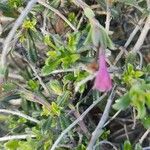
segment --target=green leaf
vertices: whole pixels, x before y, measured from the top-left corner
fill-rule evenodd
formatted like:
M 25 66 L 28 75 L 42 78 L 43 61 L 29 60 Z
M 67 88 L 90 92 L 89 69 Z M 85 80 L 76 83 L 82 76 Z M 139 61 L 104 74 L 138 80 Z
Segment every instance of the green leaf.
M 60 116 L 61 111 L 62 107 L 58 106 L 55 102 L 52 102 L 50 108 L 51 108 L 51 112 L 50 110 L 52 116 Z
M 19 141 L 19 148 L 18 146 L 17 150 L 31 150 L 35 149 L 34 144 L 35 143 L 30 144 L 32 143 L 21 141 Z
M 49 82 L 49 86 L 53 91 L 56 95 L 62 95 L 63 93 L 63 88 L 59 81 L 57 80 L 53 80 Z
M 91 39 L 92 35 L 92 26 L 89 30 L 89 31 L 86 32 L 88 33 L 86 38 L 83 44 L 84 45 L 89 45 L 87 44 L 91 43 L 92 37 Z
M 50 65 L 45 65 L 42 69 L 42 75 L 46 76 L 50 74 L 52 71 L 56 69 L 61 62 L 59 61 L 61 60 L 56 60 L 58 61 L 51 62 Z
M 18 16 L 18 12 L 11 7 L 7 4 L 5 3 L 1 3 L 0 1 L 0 9 L 3 13 L 4 16 L 11 17 L 17 17 Z
M 44 143 L 44 150 L 48 150 L 51 145 L 53 144 L 52 139 L 50 139 Z
M 144 73 L 145 72 L 139 71 L 135 71 L 135 75 L 134 73 L 135 78 L 137 78 L 141 77 Z
M 4 83 L 3 86 L 3 91 L 5 92 L 9 92 L 16 89 L 17 87 L 14 83 L 8 82 L 6 83 Z
M 150 92 L 146 92 L 145 95 L 145 102 L 147 105 L 149 109 L 150 107 Z
M 125 62 L 126 60 L 126 64 L 135 64 L 136 62 L 136 56 L 137 54 L 133 52 L 129 52 L 129 54 L 127 56 Z
M 62 115 L 59 117 L 60 123 L 62 130 L 66 129 L 71 123 L 72 122 L 68 119 L 70 118 L 67 118 L 63 115 Z
M 63 68 L 67 68 L 72 64 L 76 62 L 80 57 L 80 55 L 78 54 L 70 54 L 72 55 L 67 55 L 63 58 L 59 59 L 63 62 L 62 63 Z
M 50 115 L 50 111 L 44 106 L 42 106 L 42 110 L 44 111 L 41 112 L 41 116 L 46 115 L 44 116 L 49 116 Z
M 44 43 L 49 46 L 53 48 L 55 50 L 57 50 L 57 47 L 55 46 L 50 38 L 50 36 L 46 35 L 44 38 Z
M 73 73 L 69 73 L 63 77 L 63 83 L 66 84 L 70 81 L 75 81 L 76 79 L 76 78 Z
M 134 150 L 142 150 L 142 148 L 140 144 L 141 143 L 137 143 L 135 146 Z
M 36 19 L 32 19 L 34 20 L 25 20 L 23 23 L 22 27 L 25 29 L 30 29 L 34 31 L 36 31 L 36 30 L 35 26 L 37 22 Z
M 17 149 L 19 145 L 18 141 L 14 140 L 13 140 L 6 142 L 4 145 L 5 149 L 8 150 L 16 150 Z
M 121 99 L 116 100 L 115 104 L 113 106 L 114 109 L 118 110 L 122 110 L 126 109 L 129 105 L 131 101 L 131 100 L 128 93 L 125 94 L 125 95 L 120 98 Z
M 132 150 L 132 146 L 130 142 L 131 141 L 126 140 L 124 143 L 124 147 L 123 150 Z
M 84 10 L 84 12 L 85 16 L 89 19 L 93 19 L 91 18 L 95 17 L 95 15 L 93 11 L 91 11 L 93 10 L 88 7 L 87 6 Z
M 0 67 L 0 76 L 4 76 L 6 73 L 7 68 L 5 66 L 4 68 Z
M 127 65 L 127 70 L 129 74 L 132 74 L 134 71 L 133 65 L 129 63 Z
M 80 37 L 80 36 L 79 32 L 78 34 L 76 33 L 74 34 L 70 34 L 68 37 L 67 50 L 68 48 L 69 52 L 74 53 L 76 53 L 77 49 L 77 45 L 79 41 Z
M 141 120 L 145 128 L 148 129 L 150 128 L 150 116 L 146 115 L 148 116 L 146 116 L 143 118 Z
M 48 53 L 47 51 L 47 56 L 49 56 L 53 58 L 54 59 L 56 59 L 58 55 L 59 54 L 55 51 L 49 51 Z
M 100 41 L 101 45 L 105 46 L 103 47 L 109 47 L 107 48 L 114 49 L 115 48 L 114 45 L 112 41 L 108 35 L 104 27 L 102 25 L 100 28 Z
M 41 129 L 42 134 L 47 134 L 49 130 L 50 130 L 52 117 L 51 116 L 47 115 L 45 116 L 49 116 L 49 117 L 44 120 L 42 120 Z M 43 113 L 43 115 L 44 115 L 44 114 Z
M 71 92 L 66 90 L 66 91 L 62 93 L 62 95 L 57 97 L 57 104 L 60 106 L 67 107 L 67 105 L 71 95 Z
M 27 84 L 28 84 L 29 88 L 34 91 L 37 91 L 39 88 L 39 83 L 38 82 L 33 80 L 29 80 Z
M 137 1 L 135 0 L 120 0 L 124 3 L 127 4 L 132 5 L 132 6 L 137 4 Z
M 145 117 L 146 113 L 146 108 L 144 104 L 142 103 L 137 103 L 135 107 L 137 108 L 138 114 L 137 113 L 137 118 L 141 119 Z
M 8 5 L 13 8 L 17 8 L 21 6 L 23 3 L 23 1 L 21 0 L 8 0 Z
M 82 143 L 80 146 L 79 144 L 76 150 L 86 150 L 86 148 Z

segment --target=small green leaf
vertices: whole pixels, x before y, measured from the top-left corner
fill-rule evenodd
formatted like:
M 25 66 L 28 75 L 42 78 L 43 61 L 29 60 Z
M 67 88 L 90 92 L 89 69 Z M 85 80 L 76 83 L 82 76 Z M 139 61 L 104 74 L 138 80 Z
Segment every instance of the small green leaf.
M 80 55 L 78 54 L 70 54 L 72 55 L 67 55 L 64 57 L 60 59 L 62 63 L 62 67 L 64 68 L 68 68 L 71 64 L 75 63 L 80 57 Z
M 50 115 L 50 111 L 44 106 L 42 106 L 42 110 L 44 111 L 41 112 L 41 116 L 46 115 L 44 116 L 49 116 Z
M 118 110 L 122 110 L 126 109 L 129 105 L 131 101 L 131 100 L 128 93 L 125 94 L 125 95 L 120 98 L 121 99 L 116 100 L 115 104 L 113 106 L 114 109 Z
M 57 50 L 57 48 L 53 43 L 50 38 L 50 36 L 46 35 L 44 38 L 44 43 L 49 46 L 53 48 L 55 50 Z
M 141 121 L 142 121 L 145 128 L 148 129 L 150 128 L 150 117 L 149 116 L 145 116 Z
M 50 74 L 52 71 L 56 69 L 61 62 L 59 61 L 61 60 L 59 60 L 49 63 L 49 65 L 45 65 L 42 69 L 42 75 L 46 76 Z
M 137 118 L 141 119 L 145 117 L 146 113 L 146 109 L 145 105 L 141 103 L 137 103 L 135 107 L 137 108 L 138 114 L 137 113 Z
M 49 86 L 53 91 L 56 95 L 62 95 L 63 93 L 63 88 L 59 81 L 55 80 L 51 80 L 53 81 L 50 81 Z
M 47 56 L 49 56 L 53 58 L 53 59 L 57 59 L 55 58 L 59 55 L 58 54 L 56 51 L 49 51 L 48 53 L 47 51 Z
M 7 68 L 5 66 L 4 68 L 0 67 L 0 76 L 4 76 L 6 72 Z
M 8 5 L 12 8 L 16 8 L 20 7 L 23 3 L 23 1 L 21 0 L 8 0 Z
M 149 109 L 150 107 L 150 92 L 146 92 L 145 95 L 145 102 L 147 105 Z
M 91 43 L 92 37 L 91 39 L 92 35 L 92 26 L 89 30 L 88 32 L 87 30 L 88 33 L 86 38 L 83 44 L 84 45 L 89 45 L 87 44 Z
M 50 107 L 51 109 L 50 113 L 51 113 L 52 116 L 60 116 L 61 111 L 62 107 L 58 106 L 55 102 L 52 102 Z
M 142 150 L 142 148 L 140 144 L 141 143 L 137 143 L 135 146 L 134 150 Z
M 137 78 L 141 77 L 144 73 L 141 71 L 135 71 L 135 75 L 134 73 L 135 78 Z
M 132 52 L 129 52 L 129 53 L 126 58 L 126 64 L 135 64 L 136 60 L 136 53 Z
M 85 16 L 89 19 L 93 19 L 91 18 L 95 17 L 95 15 L 93 11 L 91 11 L 93 10 L 88 7 L 87 6 L 84 10 L 84 12 Z
M 35 26 L 37 22 L 36 19 L 32 19 L 34 20 L 25 20 L 23 23 L 22 27 L 25 29 L 30 29 L 34 31 L 36 31 L 36 30 Z
M 5 92 L 9 92 L 16 89 L 17 88 L 15 84 L 10 82 L 6 82 L 8 83 L 4 83 L 3 86 L 3 91 Z
M 71 121 L 63 115 L 62 114 L 59 118 L 61 127 L 63 131 L 65 129 L 70 125 Z
M 37 91 L 39 88 L 39 83 L 38 82 L 33 80 L 29 80 L 28 83 L 29 88 L 34 91 Z
M 128 73 L 132 74 L 130 73 L 134 72 L 134 69 L 132 64 L 128 63 L 127 65 L 127 69 Z
M 86 150 L 86 148 L 82 143 L 80 146 L 79 144 L 76 150 Z
M 5 149 L 8 150 L 16 150 L 17 149 L 19 145 L 18 141 L 14 140 L 13 140 L 6 142 L 4 145 Z
M 112 41 L 105 30 L 106 29 L 102 26 L 101 25 L 100 32 L 100 41 L 101 45 L 102 45 L 111 49 L 114 49 L 115 48 L 113 42 Z
M 124 149 L 122 150 L 132 150 L 132 147 L 130 141 L 126 140 L 124 143 Z

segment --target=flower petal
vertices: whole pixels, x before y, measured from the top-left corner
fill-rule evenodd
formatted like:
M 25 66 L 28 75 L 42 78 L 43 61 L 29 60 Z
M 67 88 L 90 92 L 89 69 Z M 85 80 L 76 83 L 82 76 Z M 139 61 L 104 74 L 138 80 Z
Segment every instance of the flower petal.
M 105 54 L 101 52 L 100 51 L 99 60 L 99 69 L 96 76 L 94 86 L 93 88 L 98 90 L 102 92 L 111 90 L 112 86 L 112 82 L 110 76 L 110 74 L 108 72 L 105 58 Z

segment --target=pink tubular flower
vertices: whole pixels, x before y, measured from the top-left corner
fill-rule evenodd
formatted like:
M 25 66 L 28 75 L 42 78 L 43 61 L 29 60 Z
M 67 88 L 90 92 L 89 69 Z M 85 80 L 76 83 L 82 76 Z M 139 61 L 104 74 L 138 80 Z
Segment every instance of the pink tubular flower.
M 96 76 L 94 85 L 93 89 L 96 89 L 102 92 L 108 91 L 111 90 L 112 86 L 112 82 L 109 74 L 107 68 L 107 66 L 105 58 L 105 54 L 104 52 L 100 50 L 99 57 L 99 69 Z

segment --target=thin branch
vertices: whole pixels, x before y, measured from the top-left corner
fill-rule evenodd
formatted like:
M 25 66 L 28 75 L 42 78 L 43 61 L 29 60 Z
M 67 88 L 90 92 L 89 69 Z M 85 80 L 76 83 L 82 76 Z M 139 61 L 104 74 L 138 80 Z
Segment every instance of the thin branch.
M 50 111 L 51 111 L 50 105 L 48 101 L 45 99 L 43 99 L 44 97 L 43 98 L 37 95 L 39 94 L 35 93 L 34 93 L 27 90 L 19 85 L 19 87 L 22 89 L 17 91 L 21 92 L 19 93 L 22 94 L 23 97 L 28 100 L 33 102 L 38 103 L 44 106 Z
M 130 35 L 124 46 L 126 48 L 127 48 L 133 39 L 134 37 L 140 29 L 142 24 L 143 24 L 143 23 L 145 19 L 145 17 L 141 19 L 140 19 L 138 23 Z
M 150 150 L 150 146 L 146 147 L 143 147 L 142 150 Z
M 115 96 L 114 91 L 116 86 L 114 86 L 110 95 L 107 102 L 104 112 L 96 128 L 92 134 L 92 135 L 91 139 L 87 148 L 87 150 L 92 150 L 95 143 L 99 136 L 102 134 L 104 125 L 108 117 L 112 102 L 113 102 L 114 94 Z
M 27 5 L 18 18 L 14 24 L 14 25 L 6 38 L 4 42 L 3 49 L 1 57 L 1 67 L 4 68 L 6 67 L 7 63 L 7 54 L 8 54 L 10 50 L 9 45 L 10 47 L 10 43 L 14 36 L 18 28 L 22 23 L 25 18 L 30 11 L 37 1 L 38 0 L 31 0 Z
M 81 70 L 84 71 L 84 70 L 90 73 L 94 76 L 96 75 L 94 74 L 92 74 L 90 69 L 88 69 L 88 67 L 86 65 L 82 64 L 78 64 L 77 68 L 76 65 L 74 68 L 62 69 L 55 70 L 49 73 L 49 75 L 53 75 L 55 74 L 62 73 L 73 72 L 77 70 Z M 110 73 L 116 72 L 121 70 L 121 68 L 113 67 L 109 67 L 108 70 L 109 74 Z M 48 75 L 44 75 L 40 74 L 40 76 L 48 76 Z
M 150 9 L 150 0 L 146 0 L 147 4 L 148 10 Z
M 29 137 L 33 137 L 31 138 L 35 137 L 35 135 L 29 134 L 26 134 L 22 135 L 15 135 L 2 137 L 0 138 L 0 142 L 2 142 L 12 140 L 25 139 Z
M 80 81 L 80 83 L 79 81 L 75 87 L 75 92 L 79 91 L 80 86 L 84 84 L 90 80 L 94 79 L 95 75 L 96 77 L 96 72 L 95 74 L 90 75 L 83 80 Z
M 84 133 L 89 140 L 90 134 L 87 128 L 86 127 L 86 126 L 83 120 L 80 120 L 82 121 L 78 121 L 80 122 L 78 123 L 81 128 L 81 129 Z M 69 104 L 69 108 L 72 110 L 75 117 L 78 118 L 81 116 L 79 112 L 79 111 L 76 110 L 74 106 L 70 105 Z
M 81 114 L 79 118 L 78 118 L 64 130 L 57 139 L 52 146 L 50 150 L 56 150 L 54 149 L 58 146 L 59 142 L 63 139 L 61 138 L 64 138 L 65 135 L 77 124 L 88 114 L 91 109 L 93 109 L 93 107 L 95 107 L 101 100 L 105 98 L 106 94 L 106 93 L 102 95 L 98 100 L 94 101 L 92 105 L 91 105 Z
M 122 125 L 124 126 L 125 134 L 125 135 L 128 141 L 129 140 L 130 141 L 128 134 L 129 134 L 127 128 L 126 124 Z
M 97 147 L 103 144 L 108 144 L 113 147 L 114 150 L 117 150 L 117 147 L 110 142 L 108 141 L 103 140 L 105 141 L 100 141 L 99 143 L 95 145 L 93 149 L 95 150 Z
M 30 67 L 33 71 L 35 75 L 39 81 L 41 85 L 45 91 L 47 96 L 49 96 L 50 92 L 48 88 L 45 84 L 41 78 L 38 74 L 38 72 L 37 72 L 35 67 L 29 62 L 27 61 Z
M 81 17 L 77 26 L 78 31 L 80 27 L 82 22 L 83 22 L 84 16 L 84 12 Z
M 1 24 L 10 22 L 14 20 L 14 18 L 8 17 L 2 15 L 1 17 L 0 15 L 0 20 Z
M 143 56 L 141 52 L 139 50 L 137 53 L 139 56 L 139 62 L 138 69 L 140 69 L 141 71 L 143 64 Z
M 142 144 L 144 140 L 148 135 L 150 133 L 150 129 L 148 129 L 139 140 L 139 143 Z
M 38 0 L 38 3 L 49 9 L 55 13 L 56 14 L 70 26 L 74 31 L 79 31 L 75 28 L 77 27 L 74 27 L 68 19 L 61 13 L 56 9 L 51 6 L 43 1 L 44 0 Z
M 5 113 L 14 115 L 25 118 L 25 119 L 29 120 L 38 124 L 40 123 L 40 121 L 27 115 L 22 113 L 23 112 L 9 110 L 5 109 L 0 109 L 0 113 Z
M 121 111 L 122 110 L 120 110 L 116 112 L 104 125 L 105 128 L 112 120 L 113 120 L 118 116 Z
M 16 80 L 20 80 L 22 83 L 24 81 L 23 77 L 17 74 L 11 73 L 9 73 L 8 77 L 13 79 Z
M 144 42 L 149 30 L 150 30 L 150 14 L 147 18 L 144 26 L 138 39 L 135 45 L 132 50 L 134 52 L 136 52 L 140 50 L 142 45 L 143 45 Z
M 107 5 L 107 13 L 106 17 L 105 28 L 107 32 L 108 34 L 109 32 L 110 25 L 111 17 L 110 4 L 109 0 L 105 0 Z
M 134 107 L 133 110 L 133 124 L 132 129 L 135 129 L 136 125 L 136 111 Z

